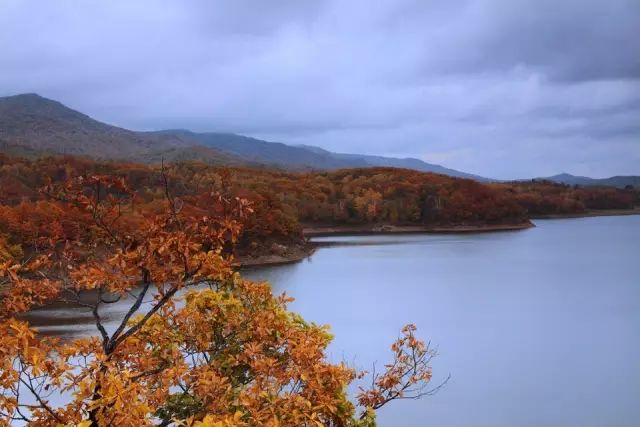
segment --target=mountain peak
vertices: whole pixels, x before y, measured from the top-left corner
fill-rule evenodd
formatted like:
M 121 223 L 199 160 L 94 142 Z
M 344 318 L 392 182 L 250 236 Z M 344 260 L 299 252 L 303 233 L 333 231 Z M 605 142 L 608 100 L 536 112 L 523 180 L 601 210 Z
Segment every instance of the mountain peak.
M 19 94 L 11 95 L 3 97 L 1 98 L 11 98 L 15 99 L 26 98 L 45 99 L 44 97 L 36 93 L 21 93 Z
M 63 105 L 58 102 L 48 98 L 42 96 L 36 93 L 21 93 L 23 94 L 9 95 L 11 96 L 0 97 L 0 102 L 42 102 L 53 103 Z
M 44 115 L 67 114 L 72 114 L 79 116 L 86 117 L 85 115 L 70 108 L 57 101 L 44 97 L 36 93 L 25 93 L 4 97 L 0 97 L 0 111 L 5 115 L 30 114 Z

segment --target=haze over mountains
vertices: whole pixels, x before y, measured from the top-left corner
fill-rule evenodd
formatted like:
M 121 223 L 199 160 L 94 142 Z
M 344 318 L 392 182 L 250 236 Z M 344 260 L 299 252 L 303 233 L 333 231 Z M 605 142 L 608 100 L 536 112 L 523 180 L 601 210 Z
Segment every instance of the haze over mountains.
M 54 101 L 35 94 L 24 94 L 0 98 L 0 143 L 3 151 L 32 156 L 44 154 L 67 154 L 87 156 L 96 158 L 132 160 L 147 162 L 183 160 L 201 160 L 212 164 L 251 165 L 273 166 L 295 170 L 316 169 L 331 169 L 378 166 L 393 166 L 446 174 L 453 176 L 477 179 L 484 178 L 436 165 L 427 163 L 417 159 L 403 159 L 353 154 L 338 154 L 315 147 L 295 146 L 227 133 L 197 133 L 182 129 L 145 132 L 132 131 L 103 123 Z
M 166 135 L 159 133 L 136 132 L 99 122 L 58 102 L 33 94 L 27 94 L 0 98 L 0 143 L 3 151 L 32 157 L 50 154 L 65 154 L 85 156 L 96 158 L 154 162 L 164 158 L 168 160 L 181 160 L 198 159 L 216 164 L 240 164 L 244 161 L 231 155 L 205 147 L 196 147 L 196 143 L 183 138 L 179 135 Z
M 549 177 L 541 178 L 539 179 L 547 180 L 570 185 L 589 186 L 607 186 L 623 188 L 628 185 L 635 187 L 640 187 L 640 176 L 615 176 L 607 178 L 603 178 L 599 179 L 580 176 L 576 176 L 565 173 L 560 174 Z
M 133 131 L 103 123 L 54 101 L 34 94 L 0 97 L 0 151 L 15 155 L 34 157 L 55 154 L 70 154 L 102 159 L 126 160 L 150 163 L 183 160 L 200 160 L 214 165 L 249 166 L 264 166 L 298 170 L 325 170 L 379 166 L 405 168 L 485 181 L 490 179 L 428 163 L 414 158 L 399 158 L 331 152 L 318 147 L 302 145 L 295 146 L 227 133 L 199 133 L 178 129 L 147 132 Z M 599 180 L 562 174 L 547 179 L 568 184 L 624 186 L 630 184 L 635 186 L 640 185 L 640 177 L 616 177 Z

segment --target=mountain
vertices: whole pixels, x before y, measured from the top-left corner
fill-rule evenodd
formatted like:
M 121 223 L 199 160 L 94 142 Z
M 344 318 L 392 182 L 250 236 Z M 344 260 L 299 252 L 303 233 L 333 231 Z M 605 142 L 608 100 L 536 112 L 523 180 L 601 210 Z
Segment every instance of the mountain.
M 570 185 L 591 186 L 609 186 L 623 188 L 628 185 L 635 187 L 640 188 L 640 176 L 616 176 L 598 179 L 581 176 L 576 176 L 566 173 L 538 179 L 551 181 Z
M 103 159 L 125 160 L 149 163 L 156 163 L 163 161 L 199 160 L 215 165 L 275 167 L 298 170 L 332 170 L 344 168 L 391 167 L 410 169 L 484 181 L 488 179 L 423 161 L 415 158 L 398 158 L 357 154 L 336 153 L 315 146 L 301 145 L 295 146 L 228 133 L 198 133 L 185 130 L 167 130 L 148 132 L 133 131 L 103 123 L 53 100 L 34 94 L 0 97 L 0 152 L 23 157 L 31 158 L 57 154 L 66 154 Z M 591 186 L 640 187 L 640 176 L 618 176 L 602 179 L 596 179 L 563 173 L 542 179 L 572 185 Z
M 475 175 L 451 169 L 435 164 L 428 163 L 416 158 L 398 158 L 368 155 L 354 154 L 336 153 L 328 151 L 318 147 L 305 145 L 297 146 L 311 151 L 328 156 L 334 159 L 349 162 L 353 164 L 362 164 L 366 167 L 374 167 L 378 166 L 411 169 L 426 172 L 430 172 L 457 177 L 472 179 L 479 181 L 489 181 L 489 179 Z M 362 166 L 348 166 L 351 167 L 364 167 Z
M 83 114 L 68 108 L 61 103 L 41 97 L 34 93 L 0 98 L 0 140 L 10 144 L 23 146 L 36 150 L 51 153 L 62 153 L 109 158 L 124 156 L 132 157 L 153 147 L 153 141 L 142 137 L 134 132 L 99 122 Z
M 332 156 L 330 152 L 318 153 L 303 147 L 289 145 L 277 142 L 270 142 L 250 137 L 227 133 L 197 133 L 184 130 L 167 130 L 153 133 L 157 135 L 162 135 L 175 137 L 177 135 L 186 140 L 197 143 L 227 153 L 237 156 L 253 163 L 257 163 L 295 169 L 333 169 L 357 167 L 367 167 L 367 163 L 340 159 Z
M 361 168 L 377 166 L 385 166 L 411 169 L 479 180 L 484 178 L 410 158 L 396 158 L 355 154 L 336 153 L 312 146 L 295 146 L 227 133 L 198 133 L 185 130 L 168 130 L 149 132 L 139 132 L 105 124 L 55 101 L 33 94 L 0 97 L 0 151 L 27 157 L 34 157 L 56 154 L 68 154 L 104 159 L 126 160 L 153 163 L 161 161 L 198 160 L 213 164 L 264 166 L 298 170 L 333 170 L 343 168 Z
M 192 151 L 195 144 L 175 138 L 166 138 L 143 132 L 137 132 L 105 124 L 77 111 L 71 109 L 58 102 L 33 94 L 25 94 L 0 98 L 0 149 L 5 152 L 30 157 L 55 154 L 65 154 L 104 159 L 143 161 L 162 158 L 163 152 L 165 160 L 182 159 L 202 159 L 217 163 L 239 163 L 243 161 L 230 155 L 210 149 Z

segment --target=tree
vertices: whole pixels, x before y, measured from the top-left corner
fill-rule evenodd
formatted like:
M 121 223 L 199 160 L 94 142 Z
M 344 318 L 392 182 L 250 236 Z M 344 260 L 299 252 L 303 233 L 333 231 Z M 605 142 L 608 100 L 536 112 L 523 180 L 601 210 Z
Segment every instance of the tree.
M 0 303 L 0 426 L 19 421 L 35 426 L 198 426 L 263 425 L 370 426 L 375 424 L 375 410 L 396 399 L 415 398 L 435 392 L 426 388 L 431 378 L 431 360 L 435 352 L 415 337 L 413 325 L 406 326 L 392 348 L 394 358 L 383 374 L 373 374 L 371 387 L 360 391 L 354 404 L 347 396 L 347 385 L 364 375 L 343 363 L 331 364 L 324 355 L 331 338 L 326 327 L 310 323 L 286 309 L 289 296 L 273 296 L 268 284 L 245 281 L 234 269 L 234 261 L 227 248 L 238 240 L 245 218 L 253 212 L 248 201 L 212 190 L 180 198 L 173 196 L 163 168 L 159 185 L 164 195 L 164 207 L 154 214 L 135 205 L 136 195 L 121 177 L 98 175 L 70 179 L 63 185 L 47 185 L 44 190 L 51 204 L 61 209 L 60 224 L 73 223 L 83 232 L 67 232 L 65 226 L 56 226 L 32 248 L 12 249 L 0 262 L 0 287 L 5 287 Z M 93 313 L 98 337 L 65 342 L 54 338 L 43 338 L 15 315 L 57 297 L 83 305 Z M 126 298 L 132 303 L 114 330 L 105 327 L 102 311 L 104 305 Z M 89 304 L 80 295 L 91 290 L 98 296 Z M 53 404 L 49 398 L 54 395 L 64 402 Z M 146 311 L 140 310 L 144 302 L 150 303 Z

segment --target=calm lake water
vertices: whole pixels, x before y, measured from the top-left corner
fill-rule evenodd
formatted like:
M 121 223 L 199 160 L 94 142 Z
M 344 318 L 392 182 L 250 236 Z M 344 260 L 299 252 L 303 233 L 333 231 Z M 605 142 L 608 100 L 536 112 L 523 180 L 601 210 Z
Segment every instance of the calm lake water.
M 434 362 L 434 385 L 451 373 L 449 384 L 434 397 L 393 403 L 379 411 L 380 426 L 498 427 L 527 426 L 636 427 L 640 424 L 640 216 L 535 221 L 537 228 L 514 232 L 470 234 L 357 236 L 319 238 L 315 240 L 328 244 L 302 263 L 249 270 L 244 276 L 271 282 L 276 293 L 285 291 L 297 299 L 289 308 L 318 323 L 331 323 L 335 339 L 330 348 L 330 357 L 336 361 L 344 360 L 365 370 L 390 360 L 389 346 L 405 323 L 416 323 L 419 335 L 440 350 Z M 31 319 L 42 322 L 44 331 L 77 334 L 93 333 L 91 327 L 68 309 L 48 309 L 37 311 Z

